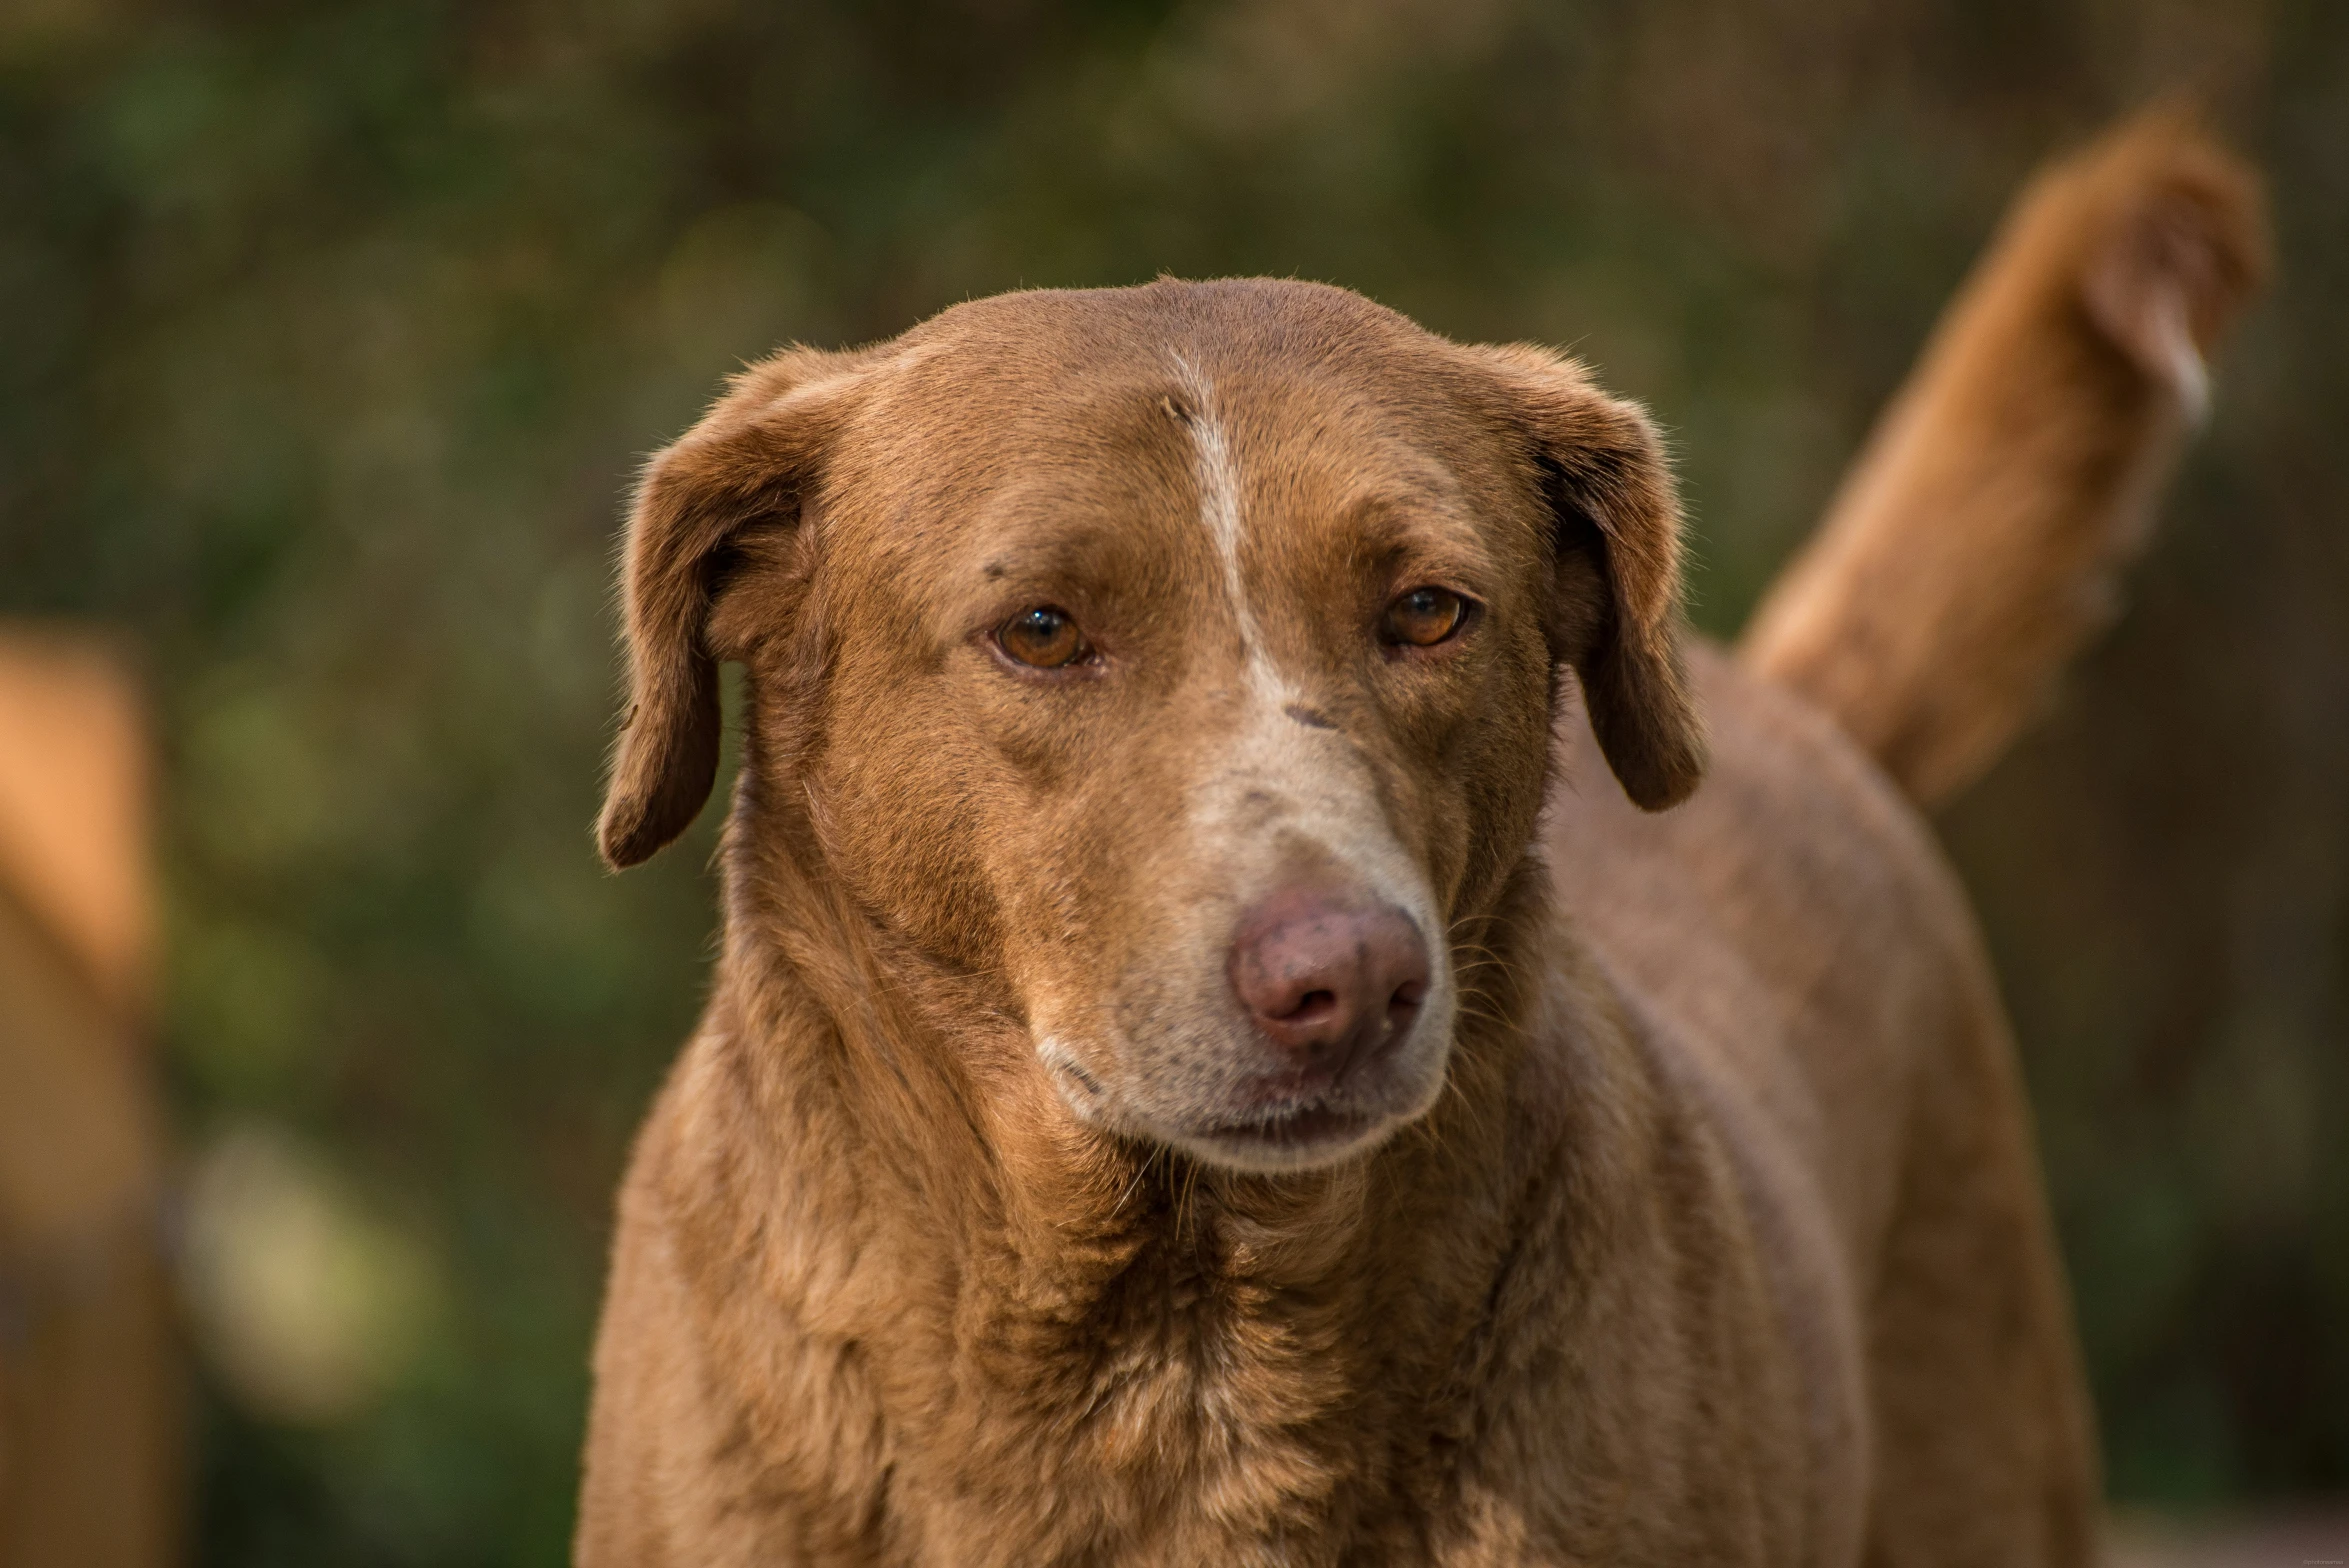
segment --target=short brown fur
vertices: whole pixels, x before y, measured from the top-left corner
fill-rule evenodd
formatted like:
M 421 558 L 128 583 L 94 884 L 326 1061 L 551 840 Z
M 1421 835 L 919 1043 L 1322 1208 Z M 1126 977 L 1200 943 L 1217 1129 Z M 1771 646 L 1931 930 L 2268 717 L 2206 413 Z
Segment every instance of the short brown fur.
M 626 588 L 635 688 L 600 836 L 614 863 L 639 861 L 686 826 L 713 777 L 717 660 L 745 666 L 744 758 L 723 843 L 725 941 L 710 1006 L 642 1132 L 625 1186 L 600 1337 L 577 1560 L 606 1564 L 2081 1563 L 2092 1555 L 2096 1457 L 2004 1021 L 1964 900 L 1912 808 L 1836 724 L 1878 743 L 1865 702 L 1818 709 L 1699 645 L 1683 655 L 1672 483 L 1646 417 L 1542 350 L 1460 348 L 1342 291 L 1289 283 L 1169 284 L 981 301 L 852 356 L 792 351 L 754 370 L 648 473 L 631 527 Z M 1267 885 L 1385 875 L 1437 912 L 1442 1030 L 1332 1096 L 1368 1130 L 1342 1154 L 1259 1170 L 1205 1153 L 1253 1080 L 1219 967 L 1234 911 Z M 1099 658 L 1048 676 L 1005 662 L 988 628 L 1041 601 L 1072 611 Z M 1379 606 L 1419 581 L 1458 584 L 1480 607 L 1461 635 L 1430 651 L 1379 646 Z M 2075 423 L 2108 444 L 2136 405 L 2087 398 Z M 2008 336 L 2026 382 L 2067 342 Z M 2107 163 L 2081 202 L 2142 174 Z M 1962 318 L 1930 363 L 1968 354 Z

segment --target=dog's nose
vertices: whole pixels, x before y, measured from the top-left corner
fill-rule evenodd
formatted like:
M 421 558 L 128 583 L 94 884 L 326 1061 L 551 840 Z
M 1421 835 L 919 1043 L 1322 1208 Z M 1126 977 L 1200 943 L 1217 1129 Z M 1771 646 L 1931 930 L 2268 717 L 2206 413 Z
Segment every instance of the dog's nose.
M 1257 904 L 1240 920 L 1229 960 L 1230 983 L 1257 1026 L 1299 1072 L 1333 1083 L 1357 1062 L 1400 1039 L 1418 1012 L 1429 982 L 1430 962 L 1426 943 L 1415 922 L 1395 906 L 1347 900 L 1320 890 L 1288 890 Z

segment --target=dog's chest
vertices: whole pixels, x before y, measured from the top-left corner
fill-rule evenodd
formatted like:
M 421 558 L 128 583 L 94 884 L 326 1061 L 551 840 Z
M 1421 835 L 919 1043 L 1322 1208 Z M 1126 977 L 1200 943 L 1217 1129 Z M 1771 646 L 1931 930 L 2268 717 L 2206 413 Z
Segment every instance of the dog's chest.
M 753 1289 L 706 1297 L 710 1367 L 741 1373 L 702 1387 L 736 1409 L 708 1427 L 731 1475 L 721 1511 L 761 1535 L 750 1561 L 918 1564 L 1523 1564 L 1647 1560 L 1784 1561 L 1785 1530 L 1762 1521 L 1790 1496 L 1771 1471 L 1788 1438 L 1767 1417 L 1786 1402 L 1725 1398 L 1769 1351 L 1742 1268 L 1726 1268 L 1711 1228 L 1734 1217 L 1707 1160 L 1681 1173 L 1695 1186 L 1639 1206 L 1640 1225 L 1593 1218 L 1618 1205 L 1589 1182 L 1542 1181 L 1509 1206 L 1448 1202 L 1449 1235 L 1378 1253 L 1360 1232 L 1232 1221 L 1233 1245 L 1176 1252 L 1162 1235 L 1053 1228 L 1050 1255 L 992 1238 L 952 1249 L 911 1231 L 828 1253 L 847 1268 L 795 1270 L 780 1228 L 762 1233 L 769 1260 Z
M 1337 1358 L 1309 1356 L 1298 1328 L 1251 1321 L 1245 1334 L 1203 1330 L 1190 1342 L 1108 1348 L 1091 1378 L 1040 1372 L 1018 1385 L 989 1374 L 955 1389 L 952 1407 L 918 1430 L 867 1407 L 886 1433 L 868 1485 L 844 1492 L 833 1474 L 809 1487 L 835 1514 L 817 1533 L 859 1540 L 840 1560 L 958 1568 L 1107 1563 L 1187 1568 L 1203 1563 L 1289 1568 L 1363 1564 L 1474 1568 L 1638 1559 L 1651 1543 L 1620 1469 L 1559 1440 L 1535 1390 L 1457 1384 L 1407 1401 L 1333 1370 Z M 1756 1562 L 1757 1540 L 1716 1540 L 1715 1562 Z M 1665 1533 L 1675 1545 L 1688 1542 L 1685 1516 Z M 842 1432 L 848 1450 L 867 1434 Z
M 1348 1302 L 1181 1277 L 1144 1283 L 1076 1315 L 1004 1310 L 939 1324 L 955 1343 L 927 1379 L 884 1364 L 873 1348 L 804 1347 L 802 1359 L 827 1385 L 798 1414 L 827 1413 L 830 1440 L 790 1443 L 788 1479 L 769 1470 L 761 1491 L 783 1484 L 861 1539 L 860 1560 L 967 1565 L 1071 1562 L 1287 1564 L 1468 1561 L 1441 1548 L 1459 1535 L 1456 1479 L 1471 1401 L 1449 1364 L 1457 1348 L 1423 1335 L 1401 1352 Z M 762 1427 L 789 1423 L 779 1410 Z

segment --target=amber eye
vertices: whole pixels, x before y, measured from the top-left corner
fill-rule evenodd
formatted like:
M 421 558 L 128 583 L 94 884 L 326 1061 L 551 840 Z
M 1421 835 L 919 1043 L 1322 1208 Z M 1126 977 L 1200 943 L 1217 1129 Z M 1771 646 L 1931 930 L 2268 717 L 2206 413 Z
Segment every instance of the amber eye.
M 1440 643 L 1458 633 L 1468 616 L 1469 604 L 1462 596 L 1440 587 L 1420 587 L 1403 594 L 1389 606 L 1382 629 L 1387 641 L 1425 647 Z
M 1019 663 L 1042 669 L 1059 669 L 1078 662 L 1090 652 L 1073 619 L 1057 607 L 1043 606 L 1021 611 L 997 630 L 996 640 L 1005 653 Z

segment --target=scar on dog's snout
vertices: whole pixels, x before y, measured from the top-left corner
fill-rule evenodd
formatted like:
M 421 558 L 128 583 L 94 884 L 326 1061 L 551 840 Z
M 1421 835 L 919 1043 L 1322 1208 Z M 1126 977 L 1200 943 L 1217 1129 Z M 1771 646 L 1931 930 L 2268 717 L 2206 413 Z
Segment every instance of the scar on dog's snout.
M 1337 729 L 1336 723 L 1317 710 L 1301 704 L 1290 704 L 1283 709 L 1286 715 L 1299 724 L 1310 728 L 1325 729 Z

